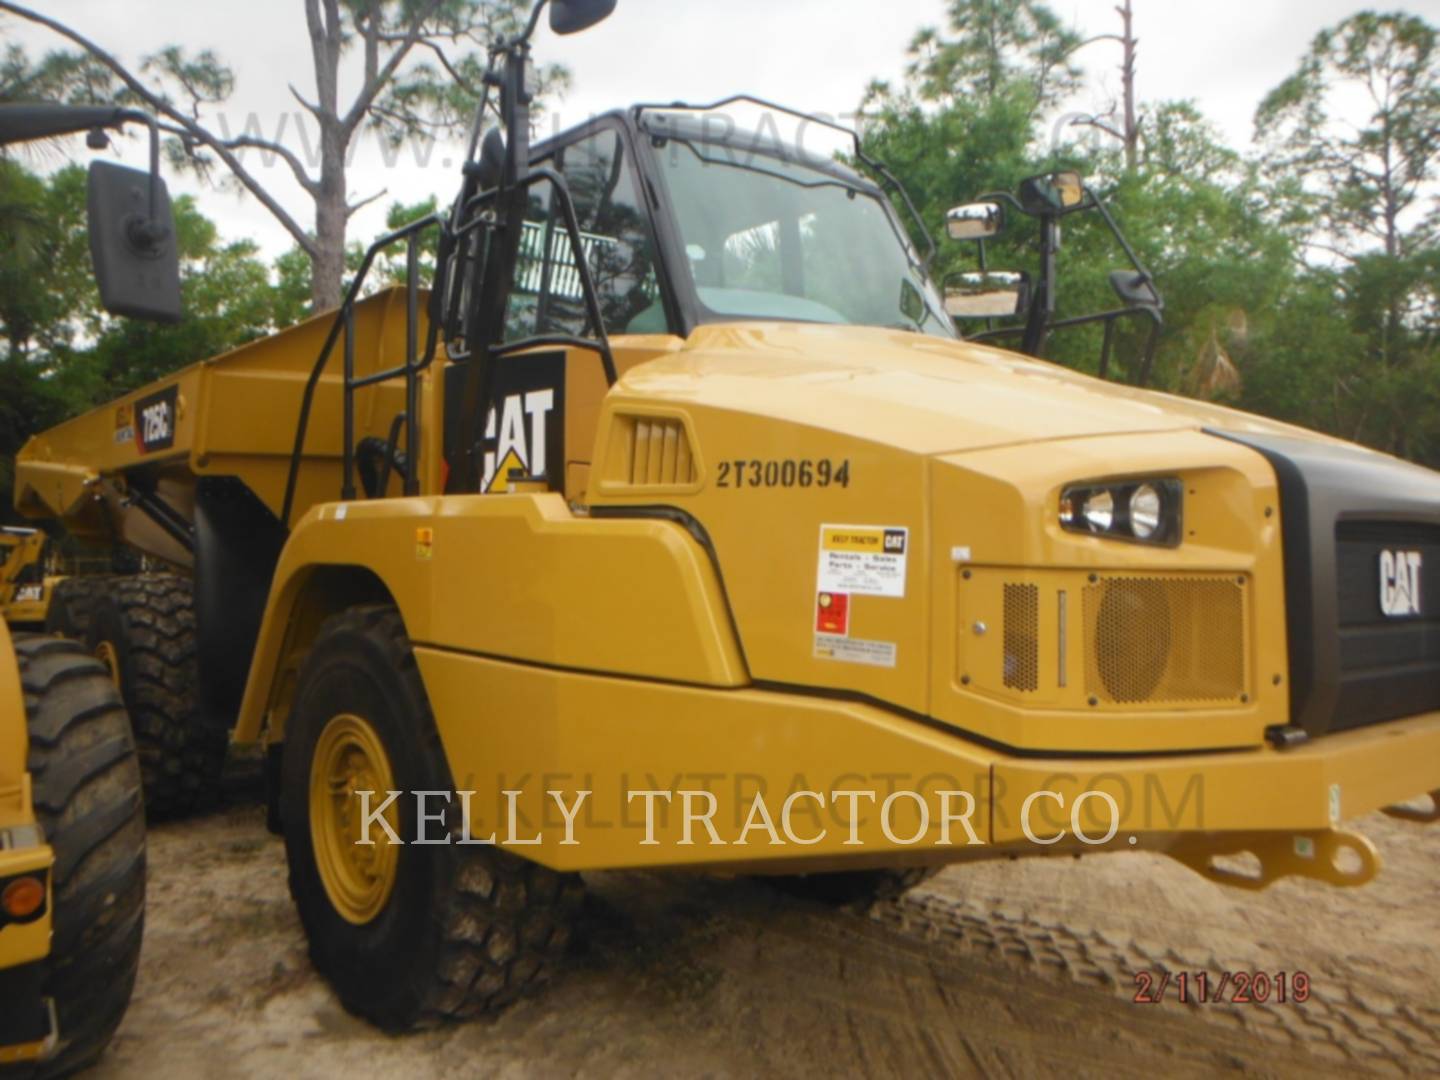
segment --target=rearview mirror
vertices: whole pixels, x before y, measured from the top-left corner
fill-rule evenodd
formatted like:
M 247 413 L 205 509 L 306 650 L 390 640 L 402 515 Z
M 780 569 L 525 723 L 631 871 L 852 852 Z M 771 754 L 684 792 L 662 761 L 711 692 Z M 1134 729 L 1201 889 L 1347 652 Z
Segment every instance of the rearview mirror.
M 1117 270 L 1110 273 L 1109 278 L 1112 287 L 1122 302 L 1129 307 L 1143 307 L 1159 309 L 1163 306 L 1158 292 L 1148 275 L 1129 270 Z
M 977 202 L 956 207 L 948 211 L 946 217 L 947 233 L 952 240 L 963 241 L 988 239 L 999 234 L 1004 226 L 1003 206 L 994 202 Z
M 615 9 L 618 0 L 552 0 L 550 12 L 550 25 L 553 32 L 560 35 L 568 35 L 586 30 L 607 18 Z
M 953 273 L 944 280 L 946 313 L 956 320 L 971 319 L 1010 318 L 1023 314 L 1029 305 L 1030 282 L 1028 274 L 1021 272 L 982 272 Z
M 155 321 L 174 322 L 181 320 L 179 264 L 172 210 L 165 182 L 157 175 L 98 160 L 90 165 L 88 188 L 89 239 L 94 270 L 103 306 L 114 314 Z
M 1024 208 L 1030 213 L 1044 213 L 1066 210 L 1081 205 L 1085 195 L 1082 177 L 1076 171 L 1061 171 L 1027 178 L 1020 183 L 1019 200 Z

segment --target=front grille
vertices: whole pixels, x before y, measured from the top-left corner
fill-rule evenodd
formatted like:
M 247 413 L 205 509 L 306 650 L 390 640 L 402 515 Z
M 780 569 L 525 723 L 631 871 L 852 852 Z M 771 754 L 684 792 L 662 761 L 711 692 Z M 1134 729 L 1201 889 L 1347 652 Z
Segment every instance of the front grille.
M 1339 634 L 1339 693 L 1333 729 L 1352 728 L 1440 708 L 1440 528 L 1418 524 L 1344 521 L 1336 527 L 1337 618 Z M 1382 560 L 1388 551 L 1391 565 L 1413 553 L 1421 557 L 1412 576 L 1418 578 L 1418 615 L 1410 610 L 1409 582 L 1397 584 L 1393 573 L 1383 581 Z M 1389 589 L 1391 613 L 1385 612 L 1382 595 Z
M 1084 589 L 1086 690 L 1093 699 L 1111 704 L 1227 702 L 1240 700 L 1246 694 L 1245 586 L 1239 577 L 1114 577 L 1099 578 Z
M 1023 692 L 1034 692 L 1039 690 L 1039 587 L 1032 585 L 1006 583 L 1004 587 L 1004 657 L 1003 684 L 1006 688 Z

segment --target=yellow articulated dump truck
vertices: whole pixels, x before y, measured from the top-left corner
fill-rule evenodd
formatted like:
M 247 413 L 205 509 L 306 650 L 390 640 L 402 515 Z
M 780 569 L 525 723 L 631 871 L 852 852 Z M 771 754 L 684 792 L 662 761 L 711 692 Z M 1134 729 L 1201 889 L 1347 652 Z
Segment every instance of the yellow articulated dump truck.
M 0 620 L 0 1074 L 8 1079 L 66 1076 L 99 1058 L 128 1007 L 138 967 L 143 929 L 146 879 L 145 827 L 140 771 L 129 719 L 108 671 L 75 641 L 12 631 Z M 88 131 L 103 144 L 103 130 L 131 122 L 150 123 L 152 170 L 148 174 L 101 161 L 92 165 L 89 182 L 89 234 L 102 299 L 111 312 L 150 318 L 179 317 L 179 276 L 168 197 L 155 169 L 160 141 L 153 120 L 131 110 L 48 105 L 0 105 L 0 146 Z M 1 536 L 7 621 L 35 626 L 45 621 L 51 582 L 44 579 L 45 535 L 8 529 Z M 16 591 L 44 586 L 39 596 Z
M 532 24 L 496 50 L 488 77 L 502 122 L 486 133 L 482 106 L 457 201 L 372 247 L 340 311 L 193 367 L 33 438 L 17 461 L 18 509 L 84 536 L 115 536 L 173 568 L 113 582 L 94 600 L 87 645 L 111 666 L 134 717 L 150 797 L 177 809 L 213 785 L 224 737 L 267 746 L 275 814 L 313 961 L 355 1013 L 394 1030 L 501 1006 L 540 978 L 562 952 L 581 870 L 656 867 L 767 875 L 811 895 L 848 900 L 891 893 L 946 862 L 1011 855 L 1138 850 L 1164 851 L 1217 880 L 1258 888 L 1286 874 L 1358 886 L 1378 872 L 1375 848 L 1346 821 L 1440 789 L 1440 596 L 1425 567 L 1440 556 L 1440 476 L 1394 459 L 1235 412 L 1098 380 L 998 346 L 1006 332 L 1031 353 L 1057 328 L 1055 253 L 1065 215 L 1105 209 L 1073 173 L 1039 178 L 951 214 L 952 238 L 983 241 L 1016 217 L 1039 222 L 1043 265 L 1037 277 L 982 270 L 937 289 L 908 230 L 899 184 L 854 141 L 841 157 L 742 130 L 725 109 L 638 105 L 531 147 L 525 77 Z M 1160 320 L 1160 295 L 1135 259 L 1114 279 L 1121 306 L 1092 318 Z M 407 247 L 407 287 L 363 296 L 367 267 L 387 245 Z M 601 19 L 614 1 L 551 0 L 551 27 L 571 33 Z M 435 281 L 419 289 L 419 240 L 438 233 Z M 967 340 L 951 316 L 981 321 Z

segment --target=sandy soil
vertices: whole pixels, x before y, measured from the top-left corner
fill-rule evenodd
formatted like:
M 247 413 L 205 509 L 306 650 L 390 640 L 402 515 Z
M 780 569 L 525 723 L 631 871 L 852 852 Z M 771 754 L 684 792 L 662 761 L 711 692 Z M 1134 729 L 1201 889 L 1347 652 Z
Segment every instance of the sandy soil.
M 94 1077 L 410 1077 L 572 1075 L 934 1074 L 1025 1077 L 1054 1070 L 1079 1075 L 1356 1073 L 1440 1075 L 1440 916 L 1433 901 L 1440 876 L 1440 830 L 1374 817 L 1356 823 L 1381 846 L 1387 867 L 1368 888 L 1339 890 L 1305 882 L 1283 882 L 1259 894 L 1219 888 L 1162 857 L 1136 854 L 994 863 L 950 869 L 901 900 L 862 913 L 830 911 L 777 895 L 751 881 L 650 874 L 589 874 L 589 895 L 571 968 L 541 995 L 489 1020 L 404 1038 L 383 1036 L 345 1013 L 311 969 L 286 886 L 282 843 L 267 834 L 253 792 L 211 818 L 159 827 L 152 832 L 150 910 L 140 981 L 130 1013 Z M 1180 1005 L 1173 982 L 1162 1004 L 1133 1004 L 1138 971 L 1306 971 L 1313 989 L 1307 1004 Z

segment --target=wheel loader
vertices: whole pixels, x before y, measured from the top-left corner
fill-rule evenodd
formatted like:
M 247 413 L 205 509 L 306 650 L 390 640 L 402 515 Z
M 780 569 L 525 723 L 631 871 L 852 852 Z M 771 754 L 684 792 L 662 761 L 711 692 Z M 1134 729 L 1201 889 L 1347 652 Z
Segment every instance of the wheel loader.
M 44 578 L 47 537 L 31 530 L 6 529 L 0 536 L 6 620 L 0 620 L 0 1077 L 63 1077 L 93 1062 L 102 1054 L 130 1004 L 143 934 L 146 875 L 145 829 L 140 770 L 128 714 L 107 669 L 75 641 L 32 633 L 12 633 L 9 624 L 43 625 L 53 580 Z M 151 168 L 149 174 L 105 162 L 92 164 L 89 182 L 89 232 L 98 283 L 106 309 L 118 314 L 169 319 L 179 315 L 179 275 L 168 196 L 158 175 L 159 136 L 152 117 L 128 109 L 13 104 L 0 106 L 0 146 L 88 131 L 90 146 L 105 146 L 105 130 L 136 121 L 150 126 Z
M 95 599 L 87 643 L 109 662 L 135 718 L 150 799 L 179 810 L 212 788 L 226 738 L 266 748 L 273 826 L 284 833 L 291 886 L 315 964 L 352 1012 L 394 1030 L 494 1009 L 538 982 L 562 955 L 583 871 L 624 868 L 764 875 L 808 895 L 851 901 L 897 891 L 936 867 L 969 859 L 1140 850 L 1167 853 L 1215 881 L 1256 889 L 1287 875 L 1361 886 L 1380 868 L 1373 844 L 1345 823 L 1378 808 L 1433 818 L 1410 801 L 1440 787 L 1440 596 L 1424 565 L 1440 557 L 1440 475 L 1380 454 L 1235 411 L 1097 379 L 1000 346 L 1008 338 L 1035 354 L 1056 329 L 1060 226 L 1070 213 L 1107 211 L 1078 175 L 1057 172 L 955 210 L 945 225 L 952 242 L 975 243 L 1028 216 L 1042 231 L 1037 277 L 982 268 L 937 289 L 927 270 L 931 248 L 899 181 L 834 124 L 745 97 L 705 106 L 635 105 L 531 146 L 527 73 L 542 2 L 521 34 L 498 45 L 476 122 L 454 204 L 381 238 L 367 253 L 339 310 L 188 368 L 35 437 L 18 456 L 17 507 L 87 537 L 116 536 L 172 568 L 117 584 Z M 1159 290 L 1134 258 L 1114 279 L 1122 305 L 1091 320 L 1160 322 Z M 601 21 L 615 0 L 550 0 L 551 29 L 570 34 Z M 368 271 L 382 252 L 404 250 L 406 286 L 367 292 Z M 775 134 L 775 117 L 849 140 L 836 155 Z M 434 279 L 419 287 L 421 241 L 437 237 Z M 769 117 L 752 131 L 732 117 L 748 109 Z

